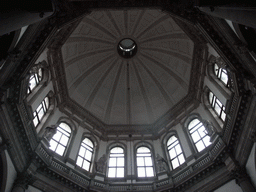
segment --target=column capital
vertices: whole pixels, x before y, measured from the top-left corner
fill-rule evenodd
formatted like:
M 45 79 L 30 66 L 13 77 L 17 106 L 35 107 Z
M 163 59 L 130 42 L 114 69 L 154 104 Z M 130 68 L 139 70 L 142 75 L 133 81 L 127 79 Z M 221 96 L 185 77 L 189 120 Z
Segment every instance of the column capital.
M 34 181 L 34 180 L 31 174 L 29 174 L 25 172 L 23 173 L 18 173 L 13 185 L 12 192 L 23 192 L 23 191 L 25 192 L 26 189 L 28 189 L 28 185 L 33 183 Z

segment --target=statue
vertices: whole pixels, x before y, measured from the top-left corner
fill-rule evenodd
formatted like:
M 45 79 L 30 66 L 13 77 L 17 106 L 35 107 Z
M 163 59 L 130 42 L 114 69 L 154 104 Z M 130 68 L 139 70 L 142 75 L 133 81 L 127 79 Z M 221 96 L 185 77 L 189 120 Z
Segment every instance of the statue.
M 50 141 L 54 134 L 56 134 L 57 130 L 57 126 L 56 125 L 53 125 L 49 126 L 45 128 L 44 136 L 48 142 L 49 141 Z
M 95 163 L 96 165 L 96 171 L 101 173 L 105 173 L 106 169 L 106 161 L 107 159 L 105 154 L 98 160 L 99 161 Z
M 158 154 L 156 156 L 156 160 L 157 172 L 159 173 L 165 171 L 167 171 L 167 164 L 165 159 Z
M 214 132 L 214 129 L 213 125 L 210 121 L 206 120 L 203 122 L 203 124 L 205 128 L 207 133 L 205 133 L 209 136 L 212 136 Z

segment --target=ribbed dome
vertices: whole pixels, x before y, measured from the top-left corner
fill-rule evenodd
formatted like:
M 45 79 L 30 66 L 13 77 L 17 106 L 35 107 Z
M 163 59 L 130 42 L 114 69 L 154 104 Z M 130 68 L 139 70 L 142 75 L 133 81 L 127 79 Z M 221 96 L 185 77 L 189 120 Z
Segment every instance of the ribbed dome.
M 63 60 L 66 74 L 67 86 L 70 98 L 75 101 L 93 115 L 106 124 L 113 125 L 133 125 L 152 124 L 171 109 L 177 103 L 188 94 L 190 75 L 194 44 L 169 15 L 158 10 L 128 10 L 118 11 L 93 11 L 90 15 L 86 16 L 67 40 L 62 49 Z M 119 44 L 122 39 L 130 39 L 136 43 L 137 48 L 137 52 L 133 57 L 125 58 L 118 54 L 118 48 Z

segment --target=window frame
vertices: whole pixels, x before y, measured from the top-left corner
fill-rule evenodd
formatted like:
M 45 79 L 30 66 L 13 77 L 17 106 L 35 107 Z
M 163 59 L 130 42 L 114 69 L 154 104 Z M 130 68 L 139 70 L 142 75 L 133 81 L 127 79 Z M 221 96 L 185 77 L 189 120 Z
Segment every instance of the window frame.
M 78 167 L 85 171 L 90 172 L 92 171 L 92 165 L 93 159 L 95 152 L 95 146 L 96 146 L 94 141 L 88 137 L 84 137 L 80 143 L 80 146 L 77 154 L 76 161 L 76 167 Z M 85 145 L 88 147 L 84 147 L 85 149 L 84 157 L 83 157 L 79 154 L 83 143 L 85 139 L 87 139 L 92 143 L 93 147 L 88 146 L 85 142 L 84 146 Z M 84 161 L 90 162 L 89 163 L 89 169 L 87 170 L 83 168 L 83 165 Z M 87 151 L 90 151 L 92 153 L 91 156 L 90 161 L 87 159 L 85 157 Z M 79 166 L 77 163 L 79 156 L 82 158 L 82 166 Z
M 167 155 L 169 162 L 169 166 L 171 167 L 172 171 L 180 167 L 184 164 L 186 163 L 186 159 L 182 146 L 178 137 L 176 134 L 170 134 L 172 135 L 168 135 L 168 136 L 164 144 L 165 144 L 165 148 L 166 148 Z M 170 153 L 171 149 L 175 147 L 177 146 L 178 145 L 180 146 L 181 154 L 180 152 L 177 156 L 176 148 L 175 148 L 176 156 L 174 158 L 171 158 Z M 173 142 L 169 145 L 167 145 L 168 141 L 172 138 L 170 137 L 175 137 L 176 139 L 175 143 L 177 140 L 178 142 L 178 144 L 177 144 L 173 147 L 169 149 L 168 148 L 175 142 Z M 172 162 L 173 159 L 174 159 L 177 158 L 179 163 L 179 166 L 178 166 L 174 168 Z M 183 155 L 184 161 L 183 163 L 180 163 L 180 161 L 178 157 L 179 155 Z
M 70 146 L 71 138 L 72 140 L 72 135 L 73 131 L 71 126 L 70 125 L 70 124 L 65 121 L 60 121 L 58 124 L 57 129 L 56 127 L 57 131 L 58 131 L 59 126 L 63 131 L 68 132 L 66 131 L 62 128 L 60 126 L 61 122 L 62 123 L 66 124 L 69 128 L 70 129 L 70 133 L 69 136 L 65 135 L 67 138 L 68 136 L 68 142 L 67 140 L 65 147 L 64 144 L 61 144 L 60 141 L 64 133 L 60 131 L 59 132 L 61 132 L 62 133 L 60 137 L 59 141 L 57 141 L 54 139 L 54 135 L 55 136 L 57 132 L 54 134 L 49 143 L 51 143 L 52 140 L 54 140 L 57 144 L 55 148 L 55 150 L 50 149 L 51 146 L 49 146 L 49 149 L 55 154 L 56 154 L 61 157 L 65 157 Z M 61 156 L 59 153 L 56 152 L 56 151 L 59 145 L 60 145 L 65 148 L 62 154 Z
M 225 113 L 226 108 L 225 107 L 213 92 L 209 90 L 208 93 L 208 100 L 210 104 L 211 107 L 216 114 L 219 118 L 220 119 L 224 122 L 225 122 L 226 118 L 226 111 Z M 216 105 L 220 108 L 220 112 L 218 113 L 219 112 L 215 109 L 217 108 Z M 211 97 L 210 95 L 212 94 L 212 98 L 209 97 Z M 223 115 L 224 113 L 224 117 L 223 119 Z
M 116 146 L 114 146 L 109 149 L 107 164 L 107 170 L 106 177 L 109 179 L 124 179 L 126 175 L 126 165 L 127 159 L 125 157 L 125 150 L 122 146 L 118 145 Z M 123 177 L 117 177 L 117 171 L 118 169 L 122 169 L 123 167 L 124 172 L 122 173 L 124 173 Z M 116 148 L 121 148 L 123 151 L 123 153 L 111 153 L 112 150 Z M 113 169 L 115 169 L 115 177 L 111 177 L 109 176 L 109 172 L 110 168 Z M 122 158 L 124 162 L 123 161 L 123 166 L 119 166 L 117 162 L 118 158 Z M 110 165 L 110 160 L 111 158 L 116 159 L 115 164 L 116 165 Z M 112 154 L 112 158 L 111 156 Z
M 36 87 L 38 87 L 41 82 L 43 81 L 44 77 L 44 69 L 41 67 L 39 67 L 36 72 L 30 74 L 28 85 L 27 91 L 27 95 L 29 95 L 34 91 Z M 35 83 L 34 87 L 31 88 L 30 85 L 32 79 L 35 79 Z M 41 78 L 39 74 L 39 73 L 41 73 Z
M 199 129 L 203 126 L 204 126 L 203 123 L 202 119 L 198 116 L 194 115 L 191 115 L 187 120 L 185 127 L 185 129 L 186 129 L 190 139 L 193 145 L 193 150 L 194 148 L 195 152 L 200 153 L 203 151 L 207 150 L 212 144 L 211 142 L 210 144 L 206 146 L 204 142 L 204 141 L 201 140 L 206 137 L 209 137 L 209 141 L 210 141 L 210 137 L 206 133 L 204 137 L 203 135 L 203 138 L 201 136 L 198 132 L 198 134 L 200 138 L 200 139 L 195 142 L 194 141 L 194 140 L 190 131 L 191 130 L 196 127 L 200 122 L 202 125 L 195 130 L 194 129 L 193 133 Z M 189 128 L 190 123 L 194 120 L 197 119 L 198 119 L 199 123 L 197 124 L 190 129 Z M 196 143 L 200 142 L 201 141 L 203 142 L 204 147 L 203 149 L 199 151 L 197 145 L 196 147 Z M 205 130 L 203 131 L 207 131 L 205 127 L 204 128 Z
M 154 150 L 151 144 L 147 142 L 143 141 L 145 142 L 138 143 L 134 148 L 134 171 L 136 175 L 137 180 L 154 180 L 154 178 L 155 178 L 157 174 L 156 172 L 155 155 Z M 140 148 L 141 147 L 145 147 L 149 149 L 151 154 L 152 163 L 153 165 L 152 164 L 153 170 L 153 176 L 151 177 L 139 177 L 138 174 L 137 156 L 137 152 L 138 148 Z
M 127 156 L 127 148 L 126 144 L 125 144 L 121 142 L 114 142 L 112 143 L 111 143 L 107 146 L 106 153 L 107 158 L 106 163 L 105 177 L 106 181 L 126 181 L 127 179 L 127 167 L 128 163 Z M 112 149 L 116 147 L 121 147 L 124 151 L 124 177 L 108 177 L 109 167 L 109 160 L 111 148 Z
M 38 126 L 42 121 L 42 120 L 46 115 L 49 110 L 50 106 L 50 99 L 48 95 L 41 101 L 41 102 L 38 106 L 33 113 L 33 123 L 36 129 Z M 42 110 L 43 110 L 43 114 L 40 118 L 40 115 L 39 115 L 41 111 Z M 36 126 L 34 122 L 36 118 L 37 119 L 37 123 Z M 47 105 L 46 99 L 48 100 L 48 104 Z M 39 107 L 39 111 L 38 109 Z

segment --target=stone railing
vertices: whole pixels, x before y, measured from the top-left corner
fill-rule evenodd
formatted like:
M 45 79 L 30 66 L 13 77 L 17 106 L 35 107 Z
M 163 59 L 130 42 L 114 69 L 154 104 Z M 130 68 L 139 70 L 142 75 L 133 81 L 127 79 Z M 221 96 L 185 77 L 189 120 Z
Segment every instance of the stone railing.
M 49 163 L 48 169 L 55 172 L 58 174 L 75 183 L 86 190 L 89 185 L 91 189 L 95 188 L 95 190 L 108 191 L 152 191 L 159 188 L 171 188 L 175 185 L 179 185 L 183 181 L 189 179 L 195 175 L 201 167 L 204 167 L 212 164 L 212 155 L 218 153 L 218 150 L 223 148 L 224 143 L 219 139 L 214 143 L 215 145 L 209 152 L 200 157 L 196 162 L 191 165 L 186 167 L 172 176 L 173 177 L 165 178 L 162 180 L 149 182 L 145 183 L 121 184 L 110 183 L 94 179 L 75 169 L 71 168 L 62 162 L 56 159 L 51 155 L 50 151 L 47 150 L 43 144 L 38 146 L 36 152 L 41 159 L 45 162 Z M 172 180 L 172 182 L 169 181 Z

